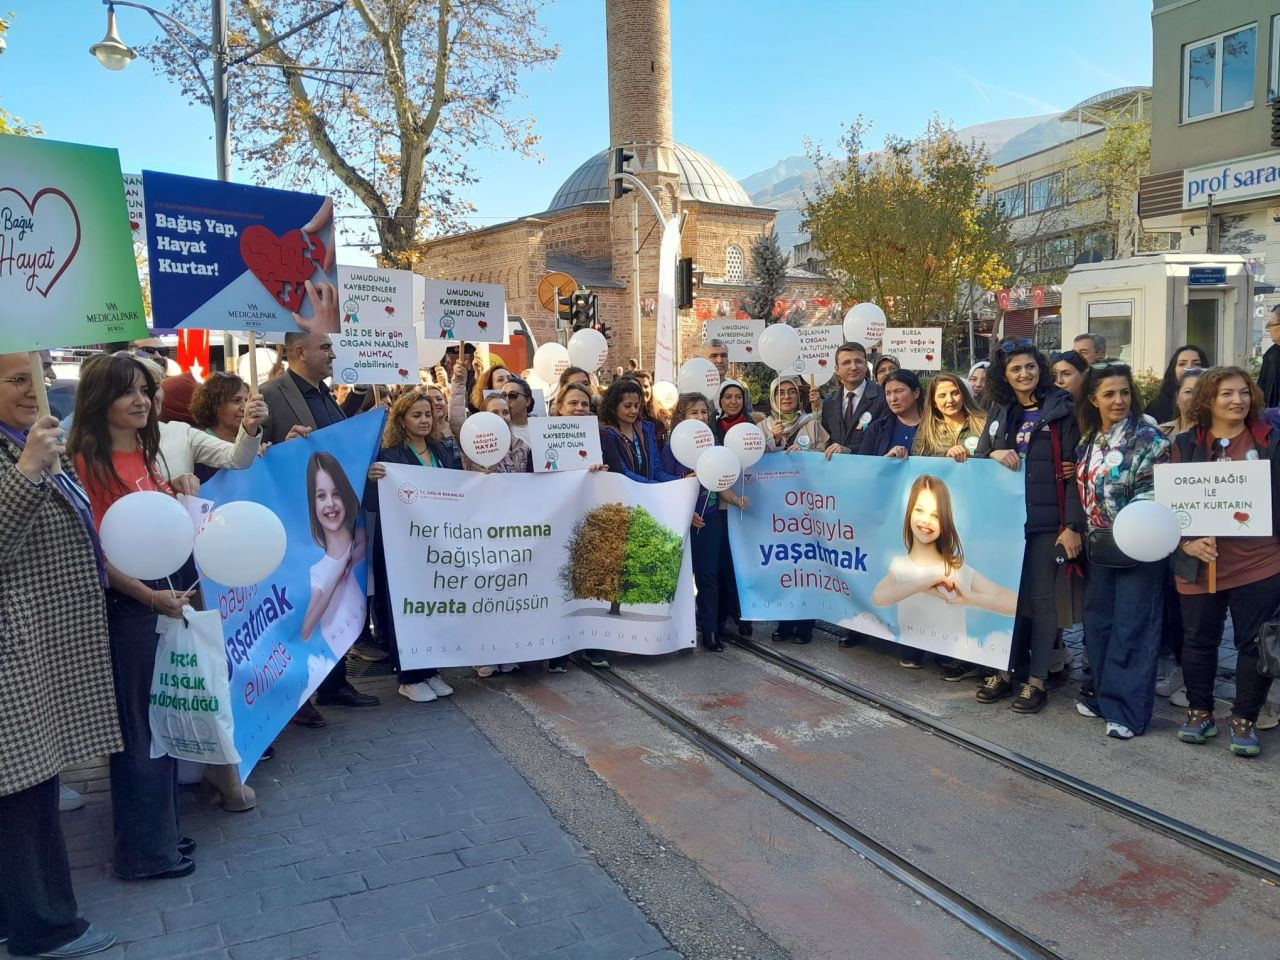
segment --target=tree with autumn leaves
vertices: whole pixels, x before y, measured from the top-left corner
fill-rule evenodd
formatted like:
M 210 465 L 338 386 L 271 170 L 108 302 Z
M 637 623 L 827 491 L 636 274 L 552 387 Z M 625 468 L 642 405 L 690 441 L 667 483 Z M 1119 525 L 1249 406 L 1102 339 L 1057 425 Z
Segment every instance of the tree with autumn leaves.
M 376 239 L 386 266 L 410 267 L 415 247 L 427 236 L 459 228 L 471 208 L 462 191 L 477 180 L 468 157 L 475 151 L 501 146 L 529 156 L 536 143 L 531 118 L 511 115 L 521 71 L 554 61 L 559 47 L 545 45 L 535 3 L 528 0 L 349 0 L 346 7 L 261 52 L 231 73 L 230 110 L 235 157 L 272 184 L 328 193 L 338 183 L 368 212 L 356 221 L 372 225 L 362 233 Z M 229 45 L 232 60 L 286 32 L 318 11 L 312 0 L 230 0 Z M 171 40 L 161 39 L 143 52 L 193 100 L 208 103 L 189 58 Z M 168 12 L 192 24 L 208 21 L 208 0 L 173 0 Z M 350 205 L 336 198 L 340 212 Z
M 829 155 L 818 148 L 809 149 L 821 175 L 812 194 L 806 197 L 804 215 L 815 247 L 825 256 L 828 271 L 847 300 L 877 302 L 894 326 L 942 326 L 966 314 L 982 291 L 1002 285 L 1012 247 L 1007 221 L 989 198 L 988 180 L 994 172 L 984 148 L 963 142 L 935 116 L 923 134 L 915 138 L 887 137 L 881 149 L 871 152 L 865 143 L 870 127 L 860 117 L 846 128 L 837 154 Z
M 609 614 L 620 615 L 622 604 L 635 605 L 670 603 L 675 597 L 683 559 L 683 538 L 660 523 L 643 507 L 610 502 L 591 510 L 577 522 L 566 546 L 567 560 L 559 575 L 567 599 L 596 599 L 610 604 Z

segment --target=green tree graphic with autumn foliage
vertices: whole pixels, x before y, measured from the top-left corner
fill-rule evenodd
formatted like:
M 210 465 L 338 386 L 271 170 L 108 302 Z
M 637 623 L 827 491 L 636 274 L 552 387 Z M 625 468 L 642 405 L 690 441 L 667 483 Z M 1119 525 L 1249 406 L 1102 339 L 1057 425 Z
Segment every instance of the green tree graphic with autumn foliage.
M 609 614 L 620 615 L 621 605 L 670 603 L 674 599 L 680 575 L 683 556 L 683 538 L 660 523 L 642 507 L 611 503 L 593 509 L 577 522 L 567 544 L 568 560 L 559 575 L 568 599 L 596 599 L 610 604 Z

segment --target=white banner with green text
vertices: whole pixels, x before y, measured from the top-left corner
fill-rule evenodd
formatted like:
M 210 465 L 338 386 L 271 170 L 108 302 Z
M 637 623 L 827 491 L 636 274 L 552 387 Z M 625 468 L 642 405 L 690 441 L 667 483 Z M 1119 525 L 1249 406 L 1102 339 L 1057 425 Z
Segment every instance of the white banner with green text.
M 693 586 L 688 541 L 698 488 L 692 478 L 648 486 L 608 472 L 570 472 L 539 474 L 490 474 L 388 464 L 385 478 L 379 481 L 380 529 L 386 553 L 389 600 L 403 669 L 481 665 L 546 659 L 588 648 L 655 655 L 694 646 Z

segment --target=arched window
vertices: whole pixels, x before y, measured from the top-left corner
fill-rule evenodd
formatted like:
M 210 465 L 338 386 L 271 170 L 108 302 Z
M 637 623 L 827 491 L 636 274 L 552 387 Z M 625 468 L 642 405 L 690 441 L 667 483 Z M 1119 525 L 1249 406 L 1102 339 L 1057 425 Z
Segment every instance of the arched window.
M 735 244 L 727 246 L 726 253 L 725 282 L 730 283 L 743 283 L 745 278 L 745 267 L 744 256 L 742 248 Z

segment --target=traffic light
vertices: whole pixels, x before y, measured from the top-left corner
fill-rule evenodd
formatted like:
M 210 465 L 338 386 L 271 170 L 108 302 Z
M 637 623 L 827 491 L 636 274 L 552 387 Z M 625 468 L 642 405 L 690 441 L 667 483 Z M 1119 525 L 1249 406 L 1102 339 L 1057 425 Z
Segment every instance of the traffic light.
M 577 330 L 590 327 L 594 318 L 595 308 L 595 295 L 585 290 L 579 290 L 571 295 L 571 306 L 570 317 L 572 330 Z
M 677 307 L 682 310 L 692 308 L 694 300 L 693 293 L 693 258 L 683 258 L 678 261 L 676 290 L 677 294 Z
M 616 147 L 614 153 L 613 173 L 615 177 L 613 181 L 613 199 L 620 199 L 632 190 L 632 186 L 616 176 L 625 172 L 629 172 L 628 165 L 635 157 L 634 151 L 621 147 Z
M 568 294 L 557 296 L 557 329 L 567 326 L 573 314 L 574 298 L 577 294 Z
M 1280 148 L 1280 95 L 1271 100 L 1271 146 Z

